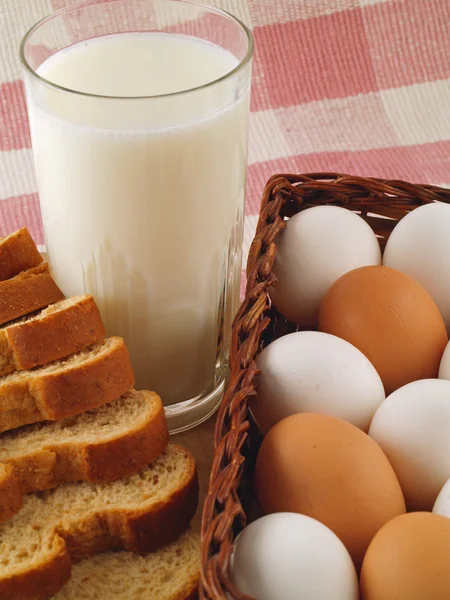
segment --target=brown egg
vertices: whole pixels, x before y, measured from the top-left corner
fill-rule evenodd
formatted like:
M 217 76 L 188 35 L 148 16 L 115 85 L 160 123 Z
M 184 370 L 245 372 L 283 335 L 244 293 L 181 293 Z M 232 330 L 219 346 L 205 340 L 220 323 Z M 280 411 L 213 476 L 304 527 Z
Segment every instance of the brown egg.
M 405 502 L 396 475 L 381 448 L 364 432 L 343 420 L 325 415 L 303 413 L 287 417 L 274 426 L 263 440 L 257 459 L 255 478 L 256 495 L 264 513 L 283 512 L 297 512 L 317 519 L 334 531 L 347 548 L 355 563 L 359 567 L 367 547 L 377 531 L 392 518 L 405 512 Z
M 450 600 L 450 518 L 430 513 L 418 512 L 397 517 L 385 525 L 377 534 L 371 543 L 365 556 L 361 572 L 361 588 L 362 600 Z
M 361 350 L 373 364 L 382 379 L 387 395 L 407 383 L 421 379 L 437 377 L 441 358 L 448 341 L 445 323 L 434 301 L 425 289 L 410 276 L 384 266 L 369 266 L 352 270 L 336 281 L 326 294 L 319 311 L 319 330 L 343 338 Z

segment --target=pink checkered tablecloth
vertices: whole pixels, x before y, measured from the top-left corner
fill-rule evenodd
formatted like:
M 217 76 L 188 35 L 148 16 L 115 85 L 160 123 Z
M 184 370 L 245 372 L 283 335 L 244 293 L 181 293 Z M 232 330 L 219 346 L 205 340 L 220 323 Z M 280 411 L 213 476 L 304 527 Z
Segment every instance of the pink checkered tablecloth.
M 267 179 L 276 172 L 335 171 L 445 185 L 450 183 L 450 0 L 217 0 L 216 4 L 236 14 L 253 28 L 256 45 L 250 135 L 248 185 L 245 231 L 245 253 L 253 236 L 261 193 Z M 69 0 L 0 0 L 0 236 L 26 224 L 39 244 L 43 238 L 18 52 L 20 38 L 30 25 L 46 14 L 73 2 Z

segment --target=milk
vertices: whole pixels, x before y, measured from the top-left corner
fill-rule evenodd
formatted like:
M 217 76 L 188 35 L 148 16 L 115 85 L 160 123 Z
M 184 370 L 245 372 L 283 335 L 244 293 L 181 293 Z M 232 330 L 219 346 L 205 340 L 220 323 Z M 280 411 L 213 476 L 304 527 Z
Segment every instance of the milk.
M 27 82 L 30 119 L 47 249 L 54 277 L 66 296 L 84 293 L 94 294 L 109 333 L 126 338 L 137 380 L 136 387 L 156 390 L 167 404 L 188 400 L 210 392 L 222 377 L 226 350 L 220 340 L 227 334 L 237 299 L 240 270 L 247 139 L 248 87 L 232 77 L 201 90 L 174 95 L 181 90 L 195 88 L 225 75 L 237 66 L 237 59 L 230 53 L 207 42 L 178 34 L 136 33 L 97 38 L 58 52 L 39 66 L 38 74 L 61 87 L 97 95 L 128 97 L 123 99 L 94 97 L 70 93 Z M 137 98 L 173 94 L 162 98 Z

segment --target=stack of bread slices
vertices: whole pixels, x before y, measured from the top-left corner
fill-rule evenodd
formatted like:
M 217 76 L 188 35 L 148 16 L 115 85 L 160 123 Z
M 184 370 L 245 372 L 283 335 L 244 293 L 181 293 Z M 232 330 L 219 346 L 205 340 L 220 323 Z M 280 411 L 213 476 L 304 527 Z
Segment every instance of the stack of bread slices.
M 198 503 L 198 486 L 195 462 L 188 450 L 170 443 L 161 399 L 153 392 L 133 390 L 134 378 L 128 352 L 123 340 L 117 337 L 107 337 L 95 300 L 88 295 L 65 299 L 27 230 L 23 229 L 0 240 L 0 600 L 184 600 L 196 597 L 200 558 L 198 537 L 188 529 Z

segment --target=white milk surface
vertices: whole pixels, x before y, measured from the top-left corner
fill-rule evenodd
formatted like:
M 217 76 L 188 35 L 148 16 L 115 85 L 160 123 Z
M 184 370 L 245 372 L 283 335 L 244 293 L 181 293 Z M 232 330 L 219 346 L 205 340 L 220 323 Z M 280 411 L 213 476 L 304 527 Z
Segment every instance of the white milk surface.
M 216 362 L 219 308 L 228 266 L 230 237 L 234 231 L 237 238 L 230 254 L 236 263 L 228 280 L 233 288 L 238 284 L 240 234 L 236 222 L 243 209 L 247 142 L 248 92 L 237 101 L 236 79 L 231 78 L 202 90 L 160 98 L 134 98 L 139 96 L 159 96 L 197 87 L 224 76 L 237 65 L 237 59 L 226 51 L 208 43 L 182 35 L 134 33 L 91 40 L 58 52 L 38 68 L 40 76 L 65 88 L 95 95 L 133 97 L 128 99 L 89 97 L 57 91 L 47 86 L 29 87 L 30 118 L 48 255 L 56 281 L 67 296 L 88 292 L 95 296 L 110 334 L 123 336 L 129 348 L 137 379 L 137 388 L 150 388 L 161 394 L 166 404 L 189 399 L 212 389 Z

